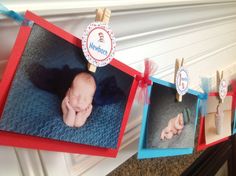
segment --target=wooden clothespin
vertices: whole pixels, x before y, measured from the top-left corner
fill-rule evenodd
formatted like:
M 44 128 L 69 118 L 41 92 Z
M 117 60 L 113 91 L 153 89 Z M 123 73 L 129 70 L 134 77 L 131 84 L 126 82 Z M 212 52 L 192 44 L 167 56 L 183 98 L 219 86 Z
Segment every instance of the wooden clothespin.
M 96 11 L 96 16 L 95 21 L 100 21 L 108 24 L 111 14 L 111 11 L 109 9 L 105 8 L 106 9 L 98 8 Z M 87 68 L 88 66 L 88 70 L 92 72 L 96 72 L 96 68 L 98 68 L 92 64 L 88 63 Z
M 223 78 L 223 71 L 218 71 L 217 69 L 216 78 L 216 83 L 218 85 L 216 85 L 218 93 L 220 91 L 219 88 L 220 83 Z
M 216 80 L 217 86 L 216 84 L 217 90 L 219 93 L 219 95 L 220 103 L 224 103 L 223 102 L 228 90 L 228 85 L 224 79 L 223 71 L 219 71 L 217 70 L 216 76 Z
M 177 71 L 178 73 L 179 68 L 183 66 L 184 61 L 183 57 L 181 60 L 177 59 L 176 58 L 175 69 L 174 83 L 177 85 L 178 83 L 176 81 Z M 177 91 L 176 96 L 176 98 L 178 102 L 182 102 L 182 95 L 180 95 Z

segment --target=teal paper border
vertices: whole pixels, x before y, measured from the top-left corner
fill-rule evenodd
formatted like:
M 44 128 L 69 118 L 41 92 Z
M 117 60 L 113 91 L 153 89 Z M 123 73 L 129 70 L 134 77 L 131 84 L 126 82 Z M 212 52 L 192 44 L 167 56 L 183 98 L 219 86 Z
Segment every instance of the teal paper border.
M 234 124 L 233 131 L 233 135 L 236 134 L 236 109 L 234 112 Z
M 147 149 L 143 148 L 145 140 L 146 126 L 148 115 L 149 105 L 145 103 L 143 111 L 143 116 L 140 134 L 140 137 L 138 149 L 138 159 L 152 158 L 159 157 L 175 156 L 179 155 L 190 154 L 193 152 L 193 148 L 178 148 L 158 149 Z M 197 91 L 190 89 L 189 89 L 187 93 L 189 93 L 198 97 L 196 109 L 195 126 L 194 131 L 194 135 L 195 137 L 197 123 L 198 119 L 199 108 L 200 98 L 204 96 L 205 95 Z M 176 89 L 176 88 L 175 84 L 162 80 L 157 79 L 155 78 L 151 78 L 154 84 L 155 83 L 168 87 Z M 149 96 L 150 96 L 152 88 L 152 86 L 151 86 L 149 87 L 148 88 L 148 92 Z

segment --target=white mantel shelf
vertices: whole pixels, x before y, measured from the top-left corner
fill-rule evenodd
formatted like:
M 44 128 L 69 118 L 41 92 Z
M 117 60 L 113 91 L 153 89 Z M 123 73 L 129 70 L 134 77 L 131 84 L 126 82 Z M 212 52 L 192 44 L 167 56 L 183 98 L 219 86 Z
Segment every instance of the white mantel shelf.
M 122 0 L 114 0 L 110 1 L 106 0 L 93 0 L 89 1 L 83 0 L 71 0 L 67 1 L 63 0 L 57 0 L 57 3 L 53 0 L 49 0 L 45 2 L 38 0 L 30 1 L 32 0 L 24 0 L 19 2 L 18 0 L 2 0 L 1 2 L 10 9 L 13 9 L 18 12 L 23 12 L 30 9 L 31 10 L 39 13 L 39 15 L 44 16 L 72 14 L 83 13 L 87 14 L 90 13 L 94 13 L 94 9 L 101 7 L 105 7 L 110 9 L 113 11 L 125 11 L 130 12 L 131 10 L 144 9 L 151 9 L 171 7 L 180 7 L 192 5 L 216 5 L 224 3 L 236 2 L 232 0 L 207 0 L 209 1 L 201 0 L 145 0 L 128 0 L 130 1 Z
M 80 38 L 85 28 L 90 22 L 94 21 L 95 15 L 95 9 L 99 7 L 109 7 L 112 11 L 110 25 L 114 32 L 117 39 L 117 52 L 115 57 L 119 60 L 140 71 L 143 71 L 143 59 L 149 58 L 156 62 L 158 66 L 158 71 L 155 77 L 168 81 L 173 82 L 173 77 L 175 58 L 185 58 L 186 67 L 189 71 L 191 79 L 190 87 L 201 91 L 199 85 L 200 77 L 206 76 L 215 78 L 215 70 L 224 70 L 224 75 L 227 79 L 236 78 L 236 1 L 216 0 L 211 0 L 207 1 L 201 0 L 185 0 L 181 1 L 177 0 L 161 0 L 157 1 L 153 0 L 146 1 L 142 0 L 119 1 L 117 0 L 109 1 L 105 0 L 101 1 L 70 0 L 72 1 L 58 0 L 56 3 L 52 0 L 46 2 L 25 0 L 20 2 L 16 0 L 4 0 L 0 2 L 9 8 L 17 11 L 22 12 L 28 9 L 43 17 L 58 26 Z M 0 166 L 1 174 L 8 175 L 31 176 L 52 176 L 105 175 L 117 167 L 130 157 L 137 152 L 137 146 L 141 121 L 142 108 L 136 102 L 131 113 L 118 157 L 115 159 L 100 157 L 54 152 L 31 150 L 8 147 L 0 147 Z M 7 41 L 4 44 L 10 48 L 13 45 L 18 29 L 17 25 L 4 17 L 0 17 L 0 32 L 1 40 Z M 0 72 L 7 60 L 0 55 Z M 1 52 L 1 42 L 0 44 L 0 54 Z M 7 168 L 10 165 L 12 169 Z

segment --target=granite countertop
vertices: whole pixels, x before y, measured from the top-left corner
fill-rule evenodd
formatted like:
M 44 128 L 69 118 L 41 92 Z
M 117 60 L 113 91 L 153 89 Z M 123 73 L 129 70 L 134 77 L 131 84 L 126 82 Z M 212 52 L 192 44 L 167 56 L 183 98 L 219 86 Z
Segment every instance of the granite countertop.
M 157 176 L 161 175 L 167 176 L 165 175 L 172 176 L 178 176 L 188 168 L 204 151 L 196 151 L 198 137 L 199 131 L 199 124 L 198 122 L 195 140 L 195 146 L 194 153 L 190 155 L 186 155 L 180 156 L 170 157 L 158 158 L 150 159 L 138 160 L 137 157 L 137 153 L 109 174 L 107 175 L 110 176 L 124 176 L 122 175 L 129 176 Z M 199 118 L 198 121 L 199 123 Z
M 195 152 L 194 154 L 175 157 L 169 157 L 152 159 L 138 160 L 137 158 L 137 154 L 132 157 L 108 175 L 109 176 L 119 176 L 123 175 L 128 176 L 151 176 L 155 175 L 156 176 L 160 175 L 177 176 L 179 175 L 186 169 L 201 155 L 202 151 L 200 152 Z

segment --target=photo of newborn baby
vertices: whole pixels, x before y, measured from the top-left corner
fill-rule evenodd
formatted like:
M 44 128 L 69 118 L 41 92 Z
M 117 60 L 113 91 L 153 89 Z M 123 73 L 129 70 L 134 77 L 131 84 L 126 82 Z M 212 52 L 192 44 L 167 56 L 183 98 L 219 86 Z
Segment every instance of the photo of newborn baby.
M 206 144 L 210 144 L 214 142 L 229 136 L 231 135 L 231 124 L 233 120 L 232 117 L 232 96 L 226 96 L 223 103 L 220 103 L 219 100 L 217 96 L 209 96 L 208 100 L 207 101 L 207 114 L 205 118 L 205 127 L 204 125 L 205 131 L 205 142 Z
M 152 87 L 150 99 L 151 102 L 148 109 L 148 114 L 146 128 L 146 136 L 145 134 L 146 142 L 144 148 L 148 149 L 149 148 L 190 148 L 194 147 L 194 143 L 195 135 L 194 137 L 196 118 L 197 118 L 196 111 L 197 106 L 198 98 L 197 96 L 189 93 L 183 96 L 183 102 L 176 102 L 176 91 L 174 88 L 165 86 L 160 84 L 154 83 Z
M 19 63 L 11 85 L 2 115 L 0 123 L 0 130 L 28 135 L 81 144 L 91 145 L 92 146 L 113 149 L 117 148 L 122 124 L 125 116 L 128 116 L 129 109 L 127 104 L 134 79 L 135 78 L 114 65 L 108 65 L 97 69 L 95 73 L 89 72 L 87 68 L 87 61 L 84 56 L 81 48 L 67 41 L 55 34 L 34 23 L 28 41 Z

